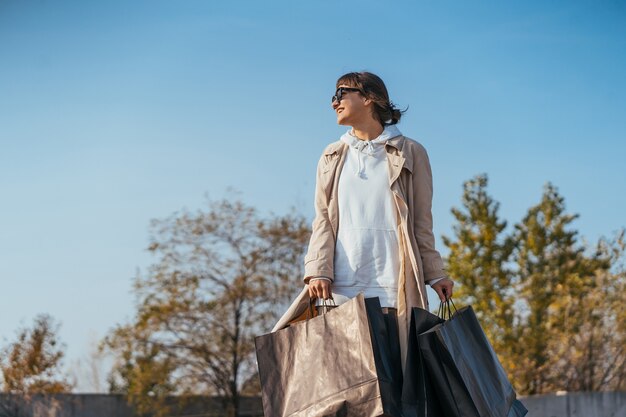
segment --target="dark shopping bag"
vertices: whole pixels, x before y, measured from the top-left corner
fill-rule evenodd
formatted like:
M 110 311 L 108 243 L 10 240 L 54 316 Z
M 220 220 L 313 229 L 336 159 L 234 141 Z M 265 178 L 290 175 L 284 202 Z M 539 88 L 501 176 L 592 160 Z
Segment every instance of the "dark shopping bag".
M 386 322 L 378 298 L 365 299 L 360 293 L 357 297 L 324 314 L 272 333 L 257 337 L 255 341 L 265 416 L 272 417 L 334 417 L 372 417 L 381 416 L 400 417 L 401 379 L 399 382 L 397 369 L 400 363 L 392 355 Z
M 516 400 L 516 394 L 492 347 L 481 328 L 472 308 L 468 306 L 457 311 L 446 321 L 419 335 L 418 340 L 421 353 L 440 405 L 446 417 L 523 417 L 527 411 L 520 402 Z
M 444 416 L 436 399 L 436 394 L 433 389 L 433 385 L 429 380 L 429 375 L 425 372 L 423 360 L 419 347 L 419 343 L 418 336 L 444 321 L 442 318 L 424 309 L 415 307 L 411 311 L 410 322 L 410 326 L 408 338 L 407 357 L 404 375 L 402 398 L 402 402 L 404 417 L 435 417 Z

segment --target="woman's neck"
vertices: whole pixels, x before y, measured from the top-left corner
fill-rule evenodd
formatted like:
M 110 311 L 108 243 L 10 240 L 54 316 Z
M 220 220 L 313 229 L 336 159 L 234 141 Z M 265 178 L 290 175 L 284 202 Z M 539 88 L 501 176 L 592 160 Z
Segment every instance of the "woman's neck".
M 381 135 L 384 129 L 382 125 L 374 119 L 370 119 L 369 121 L 363 123 L 352 127 L 354 136 L 361 140 L 372 140 L 376 138 Z

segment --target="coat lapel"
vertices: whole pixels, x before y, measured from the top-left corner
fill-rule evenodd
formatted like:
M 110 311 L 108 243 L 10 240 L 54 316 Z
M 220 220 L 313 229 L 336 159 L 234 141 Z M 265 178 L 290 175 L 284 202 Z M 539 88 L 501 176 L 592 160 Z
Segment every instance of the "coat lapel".
M 321 183 L 321 188 L 325 193 L 327 206 L 330 202 L 332 193 L 336 188 L 335 180 L 339 177 L 339 169 L 341 169 L 343 157 L 345 149 L 342 143 L 338 142 L 328 147 L 325 153 L 324 152 L 325 164 L 321 168 L 321 175 L 320 179 Z
M 391 188 L 394 183 L 399 177 L 405 162 L 405 158 L 400 155 L 390 154 L 388 153 L 387 155 L 389 171 L 389 184 Z
M 404 156 L 402 150 L 404 142 L 404 136 L 398 136 L 391 139 L 387 142 L 385 147 L 387 154 L 389 177 L 389 185 L 393 190 L 393 185 L 400 175 L 403 168 L 405 168 L 412 172 L 412 164 L 409 163 Z
M 328 215 L 334 235 L 336 238 L 338 227 L 338 206 L 337 197 L 339 177 L 344 164 L 348 148 L 346 144 L 341 142 L 337 142 L 328 148 L 324 155 L 326 163 L 321 170 L 320 184 L 325 193 L 326 201 L 326 205 L 328 209 Z

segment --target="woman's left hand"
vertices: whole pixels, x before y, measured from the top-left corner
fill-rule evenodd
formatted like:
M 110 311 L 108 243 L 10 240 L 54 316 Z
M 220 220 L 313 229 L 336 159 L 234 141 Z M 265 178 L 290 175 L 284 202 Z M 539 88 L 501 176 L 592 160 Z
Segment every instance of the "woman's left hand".
M 433 285 L 432 287 L 437 293 L 441 301 L 443 302 L 452 297 L 453 291 L 454 282 L 448 278 L 444 278 Z

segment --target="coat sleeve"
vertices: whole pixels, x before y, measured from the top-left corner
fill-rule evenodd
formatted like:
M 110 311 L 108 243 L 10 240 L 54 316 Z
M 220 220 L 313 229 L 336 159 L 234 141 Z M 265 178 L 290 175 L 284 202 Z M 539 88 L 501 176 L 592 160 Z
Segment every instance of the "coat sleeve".
M 329 157 L 323 154 L 318 163 L 316 179 L 315 202 L 315 216 L 312 226 L 312 233 L 305 258 L 304 282 L 308 283 L 309 279 L 313 277 L 326 277 L 334 281 L 334 259 L 335 239 L 328 213 L 328 200 L 327 195 L 324 189 L 324 176 L 327 163 L 326 158 Z
M 426 150 L 422 146 L 418 144 L 414 164 L 413 180 L 414 194 L 414 214 L 413 222 L 414 232 L 422 262 L 424 277 L 426 283 L 434 279 L 446 277 L 442 259 L 439 253 L 435 248 L 435 239 L 433 233 L 432 204 L 433 193 L 432 174 L 430 163 Z

